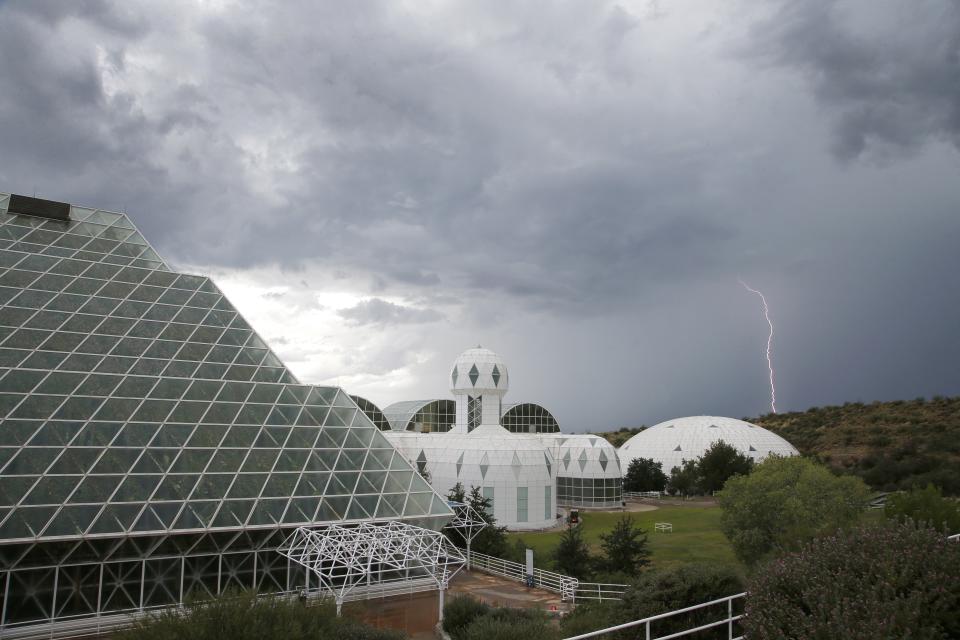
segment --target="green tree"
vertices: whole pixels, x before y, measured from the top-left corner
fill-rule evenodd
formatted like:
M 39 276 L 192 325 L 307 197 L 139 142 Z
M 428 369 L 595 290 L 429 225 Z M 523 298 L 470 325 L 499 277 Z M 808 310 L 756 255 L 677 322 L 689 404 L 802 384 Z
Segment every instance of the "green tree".
M 746 606 L 745 635 L 752 640 L 768 640 L 793 638 L 863 640 L 885 638 L 907 638 L 921 640 L 960 638 L 960 549 L 935 529 L 890 520 L 879 525 L 872 523 L 818 538 L 804 545 L 801 549 L 765 566 L 751 578 Z
M 848 526 L 860 519 L 869 495 L 868 487 L 859 478 L 835 476 L 825 467 L 805 458 L 770 456 L 749 475 L 731 477 L 719 495 L 722 528 L 740 560 L 749 565 L 755 564 L 777 550 L 791 550 L 819 534 Z
M 753 467 L 753 460 L 734 447 L 720 440 L 712 444 L 697 460 L 697 466 L 699 473 L 699 490 L 705 494 L 711 494 L 722 489 L 728 478 L 735 475 L 748 475 Z
M 472 486 L 465 500 L 487 524 L 475 537 L 471 545 L 472 552 L 480 553 L 502 558 L 507 553 L 507 544 L 506 527 L 498 527 L 492 512 L 492 505 L 490 499 L 483 496 L 480 487 Z
M 447 495 L 447 500 L 453 502 L 466 503 L 466 492 L 461 482 L 457 482 L 450 490 Z
M 561 573 L 581 579 L 586 578 L 590 572 L 590 566 L 592 561 L 586 541 L 585 542 L 580 526 L 568 526 L 561 536 L 558 546 L 554 549 L 554 560 L 557 570 Z
M 698 465 L 696 460 L 684 460 L 681 466 L 672 468 L 670 477 L 667 486 L 667 491 L 673 494 L 678 494 L 683 497 L 695 494 L 699 492 L 700 476 Z
M 943 498 L 940 489 L 929 483 L 925 488 L 912 490 L 908 492 L 891 495 L 887 499 L 884 511 L 886 517 L 903 522 L 909 519 L 917 523 L 926 523 L 946 534 L 960 533 L 960 503 Z
M 633 574 L 643 567 L 649 565 L 650 552 L 648 548 L 648 540 L 647 533 L 641 527 L 635 526 L 631 515 L 624 514 L 609 533 L 600 535 L 603 556 L 598 563 L 601 570 L 612 573 L 620 573 Z
M 623 480 L 623 489 L 630 492 L 663 491 L 668 479 L 662 468 L 662 462 L 657 462 L 649 458 L 636 458 L 630 462 Z

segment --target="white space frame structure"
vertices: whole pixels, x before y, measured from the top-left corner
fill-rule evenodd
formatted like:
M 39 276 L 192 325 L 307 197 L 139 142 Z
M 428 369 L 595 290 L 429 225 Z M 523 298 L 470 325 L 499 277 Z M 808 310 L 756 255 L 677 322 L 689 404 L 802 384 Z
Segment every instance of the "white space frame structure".
M 305 568 L 318 579 L 320 588 L 334 596 L 338 615 L 349 593 L 358 586 L 402 582 L 424 577 L 432 578 L 439 591 L 439 612 L 442 620 L 445 590 L 451 579 L 466 563 L 463 553 L 441 533 L 406 523 L 393 521 L 385 523 L 362 523 L 350 526 L 335 524 L 319 527 L 298 527 L 278 549 L 279 553 Z

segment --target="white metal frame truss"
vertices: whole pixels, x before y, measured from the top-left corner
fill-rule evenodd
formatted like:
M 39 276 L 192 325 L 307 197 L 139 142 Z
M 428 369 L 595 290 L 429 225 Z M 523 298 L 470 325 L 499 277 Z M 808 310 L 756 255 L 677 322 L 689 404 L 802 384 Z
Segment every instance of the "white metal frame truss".
M 335 598 L 338 615 L 347 596 L 355 588 L 363 584 L 370 586 L 420 579 L 424 577 L 432 578 L 440 592 L 439 605 L 442 620 L 444 592 L 453 576 L 463 567 L 466 561 L 461 551 L 439 532 L 405 523 L 393 521 L 384 523 L 362 523 L 350 526 L 335 524 L 318 527 L 298 527 L 278 549 L 279 553 L 305 568 L 317 577 L 320 589 L 327 591 Z
M 454 501 L 447 501 L 448 506 L 454 511 L 454 517 L 442 529 L 454 531 L 464 539 L 466 546 L 466 569 L 471 570 L 471 541 L 489 524 L 481 517 L 479 513 L 468 504 Z

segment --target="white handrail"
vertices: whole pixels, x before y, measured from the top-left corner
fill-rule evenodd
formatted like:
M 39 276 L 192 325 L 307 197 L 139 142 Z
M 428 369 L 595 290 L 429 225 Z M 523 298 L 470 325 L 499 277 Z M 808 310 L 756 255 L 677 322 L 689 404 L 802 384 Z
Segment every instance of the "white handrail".
M 569 599 L 574 602 L 578 599 L 603 600 L 619 600 L 629 585 L 601 583 L 584 583 L 573 577 L 534 567 L 533 578 L 533 586 L 561 594 L 564 600 Z M 480 553 L 472 552 L 471 557 L 472 568 L 508 578 L 521 582 L 527 582 L 526 568 L 524 564 Z
M 729 629 L 728 638 L 732 640 L 741 640 L 743 636 L 733 636 L 733 623 L 743 618 L 742 614 L 733 615 L 733 601 L 744 597 L 748 594 L 744 592 L 711 601 L 638 620 L 590 632 L 567 638 L 564 640 L 581 640 L 592 638 L 626 629 L 644 625 L 646 632 L 646 640 L 668 640 L 698 632 L 702 630 L 727 624 Z M 655 639 L 651 638 L 650 622 L 720 604 L 727 602 L 727 616 L 723 619 L 694 628 L 659 637 Z

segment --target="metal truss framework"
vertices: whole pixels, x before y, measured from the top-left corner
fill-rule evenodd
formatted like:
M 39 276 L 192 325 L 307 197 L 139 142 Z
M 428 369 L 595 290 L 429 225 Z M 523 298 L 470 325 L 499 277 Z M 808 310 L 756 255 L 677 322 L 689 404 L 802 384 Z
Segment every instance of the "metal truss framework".
M 454 501 L 448 501 L 448 505 L 454 513 L 454 517 L 443 527 L 445 530 L 454 531 L 464 540 L 466 547 L 466 567 L 468 571 L 471 567 L 471 542 L 488 524 L 477 511 L 468 504 Z
M 363 523 L 351 526 L 333 524 L 321 527 L 300 527 L 278 548 L 278 552 L 317 577 L 321 589 L 329 592 L 335 599 L 338 615 L 346 597 L 351 590 L 363 584 L 370 585 L 406 581 L 426 577 L 432 578 L 440 591 L 439 605 L 440 619 L 443 612 L 444 592 L 450 580 L 464 565 L 466 561 L 461 551 L 439 532 L 405 523 L 393 521 L 385 523 Z

